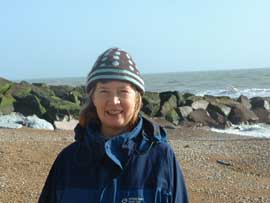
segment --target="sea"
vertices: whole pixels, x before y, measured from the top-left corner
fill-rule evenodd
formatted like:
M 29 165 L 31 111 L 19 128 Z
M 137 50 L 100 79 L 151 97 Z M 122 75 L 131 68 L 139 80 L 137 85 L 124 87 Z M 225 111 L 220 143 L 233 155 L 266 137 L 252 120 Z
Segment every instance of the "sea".
M 189 92 L 201 96 L 205 95 L 222 96 L 228 96 L 232 98 L 238 98 L 241 94 L 250 98 L 257 96 L 264 97 L 270 97 L 270 68 L 257 68 L 255 69 L 225 70 L 213 71 L 203 71 L 181 72 L 160 73 L 152 74 L 144 74 L 142 75 L 145 81 L 146 91 L 156 92 L 171 91 L 178 91 L 184 93 Z M 257 124 L 253 125 L 245 125 L 233 126 L 227 130 L 213 129 L 212 130 L 217 132 L 235 134 L 255 137 L 270 138 L 270 125 L 262 124 Z M 86 78 L 84 77 L 72 77 L 68 78 L 49 78 L 25 80 L 32 83 L 35 82 L 41 82 L 50 85 L 68 85 L 75 86 L 84 85 Z

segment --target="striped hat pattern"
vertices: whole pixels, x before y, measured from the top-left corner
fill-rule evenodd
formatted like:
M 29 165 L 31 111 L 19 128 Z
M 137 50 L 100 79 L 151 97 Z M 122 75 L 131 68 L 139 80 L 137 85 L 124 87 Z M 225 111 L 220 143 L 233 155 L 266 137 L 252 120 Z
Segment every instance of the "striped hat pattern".
M 144 82 L 135 64 L 130 55 L 126 52 L 118 48 L 112 48 L 107 50 L 99 56 L 96 62 L 87 77 L 86 87 L 86 91 L 89 92 L 93 85 L 99 80 L 118 80 L 127 81 L 136 86 L 143 95 L 144 91 L 145 93 Z

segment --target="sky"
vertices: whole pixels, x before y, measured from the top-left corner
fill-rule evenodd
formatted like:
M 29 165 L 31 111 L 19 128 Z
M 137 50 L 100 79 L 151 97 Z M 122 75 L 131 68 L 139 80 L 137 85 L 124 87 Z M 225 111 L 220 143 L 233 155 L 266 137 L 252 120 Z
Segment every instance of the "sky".
M 0 76 L 11 80 L 20 79 L 63 77 L 85 77 L 100 54 L 110 47 L 118 47 L 130 53 L 142 74 L 153 73 L 193 71 L 259 68 L 270 67 L 270 28 L 269 24 L 270 18 L 270 0 L 264 0 L 182 0 L 66 0 L 49 0 L 43 1 L 31 0 L 0 0 Z

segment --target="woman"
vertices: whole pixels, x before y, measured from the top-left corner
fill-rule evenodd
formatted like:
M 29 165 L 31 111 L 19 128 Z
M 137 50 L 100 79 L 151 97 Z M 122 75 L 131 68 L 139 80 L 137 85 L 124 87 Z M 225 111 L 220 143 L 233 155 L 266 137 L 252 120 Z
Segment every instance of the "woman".
M 64 149 L 58 156 L 52 167 L 38 202 L 51 203 L 57 202 L 70 203 L 98 202 L 113 203 L 183 203 L 188 202 L 187 192 L 182 174 L 174 153 L 167 141 L 164 129 L 139 115 L 144 90 L 144 82 L 132 58 L 124 51 L 117 48 L 112 48 L 100 55 L 87 77 L 86 90 L 89 95 L 89 102 L 81 111 L 79 123 L 75 129 L 75 142 Z

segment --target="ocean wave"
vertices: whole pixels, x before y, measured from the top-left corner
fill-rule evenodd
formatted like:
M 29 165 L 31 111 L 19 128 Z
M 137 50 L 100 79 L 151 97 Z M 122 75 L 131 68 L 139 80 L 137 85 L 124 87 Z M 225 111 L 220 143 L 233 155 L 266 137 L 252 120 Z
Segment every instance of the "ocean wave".
M 237 125 L 232 125 L 230 128 L 226 129 L 219 129 L 211 128 L 211 131 L 222 133 L 234 134 L 248 136 L 263 138 L 270 138 L 270 125 L 259 123 L 260 124 L 245 125 L 247 124 Z
M 241 95 L 247 96 L 248 98 L 257 97 L 270 97 L 270 89 L 260 88 L 250 88 L 242 89 L 234 87 L 231 87 L 226 89 L 212 90 L 208 90 L 195 93 L 200 96 L 206 95 L 219 96 L 228 96 L 232 98 L 237 98 Z

